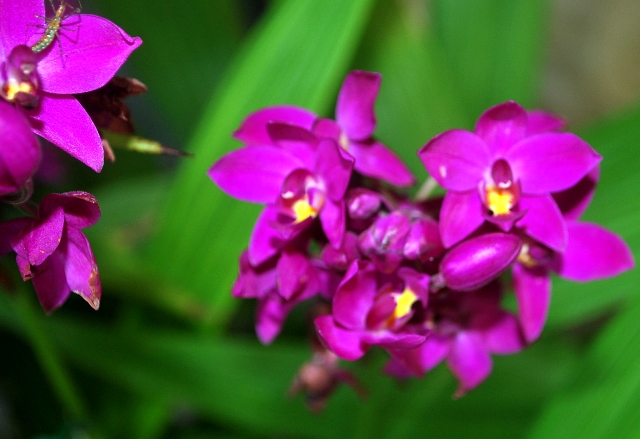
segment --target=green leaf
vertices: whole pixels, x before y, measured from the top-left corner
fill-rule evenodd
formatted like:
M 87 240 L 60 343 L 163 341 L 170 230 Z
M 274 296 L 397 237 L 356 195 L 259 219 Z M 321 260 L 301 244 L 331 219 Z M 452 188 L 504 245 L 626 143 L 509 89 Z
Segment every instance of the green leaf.
M 640 407 L 640 324 L 640 296 L 636 295 L 629 307 L 615 319 L 597 341 L 587 357 L 582 363 L 583 367 L 576 371 L 575 385 L 557 395 L 543 413 L 529 437 L 533 439 L 555 437 L 604 438 L 634 438 L 640 436 L 640 425 L 638 421 L 638 407 Z
M 547 1 L 543 0 L 435 0 L 433 7 L 433 20 L 451 64 L 456 81 L 456 86 L 460 88 L 464 97 L 468 118 L 472 123 L 488 107 L 509 99 L 514 100 L 528 108 L 532 105 L 538 89 L 538 78 L 541 67 L 541 50 L 547 25 L 543 19 Z
M 216 188 L 206 175 L 208 169 L 220 156 L 239 145 L 230 138 L 231 134 L 251 111 L 268 105 L 295 104 L 320 112 L 333 101 L 346 67 L 366 22 L 371 0 L 350 1 L 332 0 L 320 2 L 280 2 L 268 13 L 228 73 L 217 95 L 203 115 L 197 132 L 189 149 L 196 154 L 195 160 L 183 161 L 160 224 L 162 228 L 151 247 L 149 254 L 161 273 L 178 280 L 192 290 L 195 296 L 206 299 L 216 311 L 216 317 L 223 321 L 235 304 L 228 291 L 237 272 L 237 258 L 242 248 L 247 245 L 250 230 L 258 212 L 258 208 L 230 199 Z

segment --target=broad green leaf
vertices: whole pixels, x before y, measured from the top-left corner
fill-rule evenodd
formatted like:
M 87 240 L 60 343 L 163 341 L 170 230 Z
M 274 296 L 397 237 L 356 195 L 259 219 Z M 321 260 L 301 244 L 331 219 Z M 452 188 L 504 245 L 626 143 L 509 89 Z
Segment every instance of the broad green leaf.
M 226 309 L 235 306 L 228 291 L 237 272 L 237 257 L 248 242 L 249 232 L 259 209 L 229 198 L 218 190 L 206 175 L 208 169 L 222 154 L 241 145 L 231 139 L 231 134 L 251 111 L 268 105 L 295 104 L 320 112 L 333 102 L 347 65 L 366 21 L 371 0 L 346 1 L 331 0 L 320 2 L 278 2 L 265 17 L 238 57 L 201 119 L 199 128 L 188 149 L 197 155 L 194 160 L 183 161 L 160 223 L 162 227 L 149 253 L 159 270 L 187 286 L 195 296 L 206 299 L 223 319 L 227 314 Z
M 636 296 L 628 308 L 612 321 L 596 342 L 588 356 L 576 372 L 575 385 L 559 393 L 551 402 L 543 413 L 531 433 L 530 438 L 570 437 L 591 438 L 633 438 L 640 437 L 640 423 L 638 423 L 638 407 L 640 407 L 640 325 L 640 296 Z
M 640 177 L 637 164 L 637 152 L 634 146 L 640 144 L 640 109 L 635 109 L 601 122 L 589 128 L 584 129 L 578 133 L 586 140 L 603 156 L 600 179 L 592 202 L 582 219 L 600 224 L 623 237 L 630 247 L 636 258 L 640 255 L 640 199 L 632 195 L 634 190 L 640 186 Z M 631 297 L 637 295 L 637 286 L 640 282 L 640 274 L 637 269 L 614 278 L 595 282 L 579 283 L 565 281 L 556 277 L 553 282 L 553 294 L 549 320 L 551 324 L 562 324 L 594 316 Z
M 541 49 L 545 38 L 546 24 L 543 18 L 546 7 L 546 0 L 436 0 L 433 5 L 433 21 L 452 66 L 457 86 L 465 99 L 468 121 L 472 124 L 480 114 L 490 106 L 509 99 L 517 101 L 526 107 L 530 107 L 534 102 L 538 86 L 538 76 L 542 62 Z

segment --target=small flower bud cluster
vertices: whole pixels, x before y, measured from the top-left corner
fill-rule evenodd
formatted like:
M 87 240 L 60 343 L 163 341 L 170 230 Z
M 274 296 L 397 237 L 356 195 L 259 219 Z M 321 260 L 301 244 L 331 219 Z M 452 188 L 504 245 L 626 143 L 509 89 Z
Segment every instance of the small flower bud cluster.
M 101 290 L 97 266 L 88 241 L 80 230 L 93 224 L 99 219 L 100 210 L 96 200 L 91 194 L 79 191 L 46 195 L 37 206 L 30 200 L 37 171 L 45 175 L 52 163 L 45 162 L 37 135 L 57 146 L 97 172 L 102 169 L 105 154 L 100 136 L 89 114 L 74 96 L 101 88 L 110 80 L 132 51 L 141 44 L 140 38 L 132 38 L 116 25 L 101 17 L 90 15 L 81 15 L 82 30 L 72 38 L 59 36 L 69 15 L 56 16 L 56 20 L 42 21 L 45 14 L 45 0 L 24 0 L 0 11 L 0 201 L 17 206 L 31 216 L 0 222 L 0 254 L 15 252 L 17 265 L 24 280 L 31 280 L 43 308 L 49 313 L 61 305 L 72 291 L 79 294 L 96 310 L 99 306 Z M 56 14 L 64 12 L 64 8 L 58 8 Z M 56 28 L 46 28 L 54 23 Z
M 247 250 L 240 256 L 240 273 L 232 291 L 235 297 L 258 299 L 256 330 L 262 343 L 270 343 L 278 334 L 288 313 L 300 302 L 313 299 L 327 310 L 313 319 L 317 334 L 326 352 L 348 361 L 361 359 L 373 345 L 386 350 L 390 358 L 385 371 L 398 377 L 421 376 L 444 360 L 459 381 L 458 396 L 479 385 L 491 373 L 491 354 L 514 354 L 539 337 L 546 319 L 551 293 L 550 272 L 579 282 L 612 276 L 633 267 L 633 257 L 622 239 L 597 225 L 578 221 L 593 195 L 601 157 L 575 134 L 561 132 L 563 120 L 544 112 L 528 112 L 512 101 L 488 109 L 479 119 L 474 131 L 450 130 L 431 139 L 417 153 L 433 179 L 447 191 L 443 197 L 411 199 L 404 188 L 415 182 L 407 167 L 384 145 L 372 136 L 375 126 L 374 103 L 380 84 L 380 74 L 356 71 L 349 73 L 338 96 L 335 120 L 325 119 L 299 107 L 269 107 L 249 115 L 234 134 L 245 146 L 222 157 L 209 170 L 210 179 L 235 198 L 266 205 L 253 230 Z M 503 295 L 515 293 L 517 313 L 503 309 Z M 504 274 L 511 273 L 513 292 L 507 289 Z

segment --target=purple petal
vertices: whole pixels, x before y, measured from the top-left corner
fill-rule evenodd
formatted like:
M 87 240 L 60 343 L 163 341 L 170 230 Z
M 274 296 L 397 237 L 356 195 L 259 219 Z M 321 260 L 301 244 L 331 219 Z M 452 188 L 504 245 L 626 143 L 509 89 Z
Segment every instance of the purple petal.
M 285 150 L 295 157 L 308 169 L 312 168 L 314 161 L 318 139 L 315 134 L 305 128 L 292 124 L 280 122 L 269 122 L 267 125 L 267 131 L 272 141 L 272 144 Z
M 484 140 L 494 154 L 502 154 L 525 136 L 525 131 L 527 127 L 527 113 L 520 105 L 512 101 L 509 101 L 504 103 L 494 106 L 483 113 L 478 120 L 475 129 L 475 133 Z
M 334 297 L 333 304 L 333 318 L 342 326 L 348 329 L 364 329 L 366 325 L 366 318 L 373 304 L 374 298 L 377 292 L 376 273 L 373 267 L 369 262 L 363 261 L 357 261 L 352 263 L 339 286 Z
M 342 201 L 346 192 L 354 164 L 353 158 L 342 152 L 338 145 L 332 140 L 322 140 L 318 146 L 315 166 L 314 168 L 315 174 L 322 178 L 326 186 L 327 193 L 330 198 L 335 201 Z
M 505 158 L 511 166 L 515 179 L 520 180 L 523 192 L 530 194 L 541 194 L 560 191 L 573 186 L 601 161 L 602 157 L 587 143 L 574 134 L 568 133 L 546 133 L 527 138 L 516 144 L 505 154 Z
M 551 281 L 546 269 L 539 267 L 533 269 L 529 269 L 520 264 L 515 264 L 513 271 L 513 278 L 515 294 L 518 306 L 519 319 L 526 341 L 530 343 L 536 340 L 540 335 L 545 324 L 549 308 L 551 295 Z
M 39 108 L 29 113 L 31 117 L 31 124 L 33 131 L 79 160 L 97 172 L 101 171 L 104 161 L 104 151 L 100 137 L 97 130 L 87 112 L 74 97 L 66 95 L 52 95 L 43 93 Z
M 89 242 L 82 232 L 77 229 L 71 227 L 67 229 L 65 246 L 62 250 L 64 253 L 66 279 L 69 289 L 73 292 L 78 294 L 86 300 L 93 309 L 98 310 L 101 296 L 101 286 L 98 267 L 90 247 Z
M 335 324 L 333 318 L 329 315 L 325 315 L 315 319 L 314 321 L 318 334 L 325 345 L 339 357 L 349 361 L 354 361 L 362 357 L 366 353 L 367 346 L 362 343 L 360 337 L 361 332 L 357 331 L 346 330 Z
M 490 167 L 492 163 L 492 156 L 489 148 L 485 142 L 475 134 L 464 130 L 454 129 L 437 135 L 418 151 L 418 155 L 429 173 L 443 188 L 454 191 L 466 191 L 477 188 L 485 173 Z
M 248 252 L 249 261 L 252 266 L 257 266 L 276 254 L 284 246 L 285 242 L 280 233 L 273 228 L 271 224 L 277 221 L 278 211 L 273 205 L 267 205 L 258 218 L 256 222 L 249 241 Z
M 379 90 L 381 79 L 381 74 L 362 71 L 353 71 L 348 74 L 343 83 L 338 98 L 336 112 L 336 119 L 349 139 L 358 140 L 363 140 L 371 136 L 375 128 L 376 122 L 374 110 L 375 100 Z
M 45 216 L 59 207 L 63 209 L 65 216 L 65 221 L 68 226 L 79 229 L 89 227 L 97 222 L 101 214 L 99 206 L 94 196 L 86 192 L 80 191 L 74 191 L 61 194 L 50 194 L 44 197 L 39 206 L 39 212 L 41 216 Z
M 452 249 L 445 255 L 440 264 L 440 272 L 447 286 L 452 289 L 462 291 L 470 291 L 481 287 L 502 273 L 518 256 L 522 243 L 519 237 L 515 235 L 500 233 L 489 233 L 464 241 Z
M 292 298 L 308 280 L 310 267 L 307 258 L 301 253 L 294 251 L 288 251 L 284 250 L 281 254 L 277 264 L 278 282 L 278 291 L 283 298 L 288 300 Z
M 319 139 L 326 138 L 332 139 L 338 142 L 342 141 L 341 140 L 341 134 L 342 134 L 340 126 L 334 120 L 323 118 L 319 118 L 314 123 L 312 131 Z
M 546 132 L 554 131 L 555 132 L 563 130 L 566 125 L 566 121 L 562 118 L 546 112 L 538 110 L 528 111 L 527 131 L 525 135 L 530 136 Z
M 31 227 L 24 229 L 11 240 L 11 246 L 17 254 L 28 260 L 29 264 L 35 266 L 41 265 L 58 247 L 62 238 L 64 223 L 64 213 L 62 209 L 58 208 L 47 216 L 34 221 Z
M 294 156 L 282 149 L 268 146 L 250 146 L 229 152 L 213 164 L 207 174 L 221 189 L 231 196 L 249 202 L 262 203 L 275 202 L 281 192 L 282 185 L 286 177 L 295 169 L 302 168 L 303 164 Z
M 525 215 L 516 223 L 519 227 L 523 228 L 528 235 L 552 249 L 560 252 L 564 251 L 567 241 L 567 230 L 564 218 L 553 198 L 549 194 L 542 196 L 529 196 L 523 195 L 519 202 L 521 211 L 526 211 Z
M 394 332 L 386 330 L 384 331 L 366 332 L 361 335 L 361 341 L 369 345 L 376 345 L 388 350 L 400 350 L 416 348 L 422 344 L 427 336 L 413 333 Z
M 267 124 L 274 121 L 287 123 L 295 125 L 311 130 L 317 117 L 314 113 L 302 108 L 291 106 L 274 106 L 261 109 L 247 116 L 238 129 L 232 135 L 237 139 L 251 145 L 271 145 L 271 139 L 267 131 Z
M 506 313 L 502 313 L 502 317 L 483 333 L 484 342 L 490 352 L 498 354 L 510 354 L 518 352 L 524 348 L 524 342 L 517 319 L 513 315 Z
M 260 298 L 265 297 L 268 292 L 276 288 L 276 272 L 273 260 L 254 268 L 249 262 L 248 251 L 241 252 L 239 260 L 239 274 L 232 288 L 232 296 L 238 298 Z
M 357 142 L 353 141 L 349 142 L 348 151 L 355 159 L 355 169 L 362 174 L 369 177 L 380 179 L 397 186 L 409 186 L 415 184 L 415 179 L 408 168 L 393 152 L 380 142 L 373 140 L 362 142 Z
M 139 37 L 132 38 L 116 25 L 103 17 L 87 14 L 75 14 L 65 19 L 62 23 L 55 42 L 47 50 L 45 56 L 38 62 L 38 70 L 41 79 L 43 91 L 55 94 L 73 94 L 91 91 L 99 88 L 106 84 L 116 73 L 129 56 L 143 42 Z
M 460 383 L 459 389 L 455 392 L 458 398 L 468 391 L 474 388 L 487 378 L 491 371 L 492 367 L 491 358 L 483 344 L 480 336 L 471 332 L 460 332 L 456 336 L 447 359 L 447 363 Z
M 571 280 L 583 282 L 615 276 L 634 267 L 634 258 L 628 246 L 620 237 L 598 225 L 584 222 L 567 222 L 568 242 L 565 252 L 557 255 L 557 259 L 553 265 L 554 270 L 561 276 Z
M 259 301 L 258 307 L 256 311 L 256 332 L 259 339 L 263 344 L 270 344 L 277 336 L 280 332 L 285 319 L 292 308 L 295 304 L 295 302 L 286 301 L 277 294 L 271 293 Z
M 32 280 L 33 285 L 42 306 L 47 313 L 50 313 L 63 304 L 69 296 L 70 291 L 66 281 L 63 256 L 56 251 L 39 269 L 39 270 Z
M 36 171 L 40 163 L 41 152 L 37 137 L 33 134 L 27 118 L 12 106 L 0 100 L 0 142 L 1 146 L 0 151 L 0 196 L 19 190 Z
M 330 243 L 334 248 L 339 249 L 342 245 L 344 237 L 346 224 L 345 208 L 344 201 L 336 202 L 330 199 L 327 199 L 321 211 L 319 216 L 322 229 Z
M 399 362 L 408 369 L 415 375 L 420 377 L 426 372 L 432 369 L 445 359 L 449 353 L 450 347 L 450 339 L 436 334 L 431 334 L 426 339 L 423 344 L 413 349 L 393 351 L 390 352 L 393 359 Z
M 440 232 L 443 245 L 448 248 L 456 244 L 466 237 L 483 224 L 484 218 L 482 214 L 483 210 L 483 206 L 476 189 L 470 191 L 461 193 L 449 192 L 445 194 L 440 214 Z
M 43 21 L 35 16 L 44 16 L 45 12 L 43 0 L 21 0 L 17 2 L 14 0 L 0 0 L 0 43 L 5 52 L 5 56 L 0 56 L 3 60 L 12 48 L 18 45 L 25 44 L 29 29 L 37 30 L 37 26 L 42 25 Z

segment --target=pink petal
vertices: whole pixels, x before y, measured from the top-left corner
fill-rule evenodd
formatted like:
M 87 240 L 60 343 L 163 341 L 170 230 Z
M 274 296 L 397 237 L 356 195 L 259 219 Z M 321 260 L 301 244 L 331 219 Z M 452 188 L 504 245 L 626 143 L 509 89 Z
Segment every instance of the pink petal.
M 281 237 L 283 236 L 270 225 L 277 221 L 278 210 L 271 205 L 267 205 L 256 221 L 255 225 L 250 238 L 248 249 L 248 256 L 250 264 L 256 267 L 277 253 L 284 245 L 286 241 Z
M 38 64 L 38 71 L 40 75 L 43 91 L 56 94 L 73 94 L 91 91 L 99 88 L 106 84 L 116 73 L 129 56 L 143 41 L 137 37 L 132 38 L 116 25 L 103 17 L 87 14 L 74 14 L 63 20 L 56 40 L 45 50 L 45 54 Z M 30 41 L 31 45 L 36 41 Z
M 375 128 L 376 122 L 374 110 L 374 104 L 379 90 L 381 79 L 381 74 L 362 71 L 353 71 L 348 74 L 343 83 L 338 98 L 336 112 L 336 119 L 349 139 L 358 140 L 363 140 L 371 136 Z
M 11 239 L 11 246 L 17 254 L 28 260 L 30 265 L 37 266 L 43 263 L 58 247 L 62 238 L 64 223 L 64 214 L 63 209 L 59 208 L 45 217 L 35 220 L 30 227 L 24 229 L 17 235 Z
M 39 212 L 41 216 L 46 215 L 59 207 L 64 211 L 65 221 L 68 226 L 79 229 L 89 227 L 97 222 L 101 214 L 99 206 L 94 196 L 86 192 L 80 191 L 74 191 L 61 194 L 50 194 L 44 197 L 39 206 Z
M 618 235 L 595 224 L 571 221 L 567 223 L 568 231 L 568 242 L 565 252 L 558 255 L 553 267 L 560 276 L 571 280 L 583 282 L 615 276 L 634 267 L 634 258 L 628 246 Z
M 410 186 L 415 183 L 415 179 L 406 165 L 388 148 L 380 142 L 373 140 L 363 142 L 349 141 L 348 151 L 355 159 L 355 169 L 362 174 L 369 177 L 380 179 L 397 186 Z
M 529 136 L 546 132 L 553 131 L 555 132 L 560 131 L 565 128 L 566 122 L 564 119 L 553 114 L 538 110 L 533 110 L 528 112 L 527 132 L 526 135 Z
M 494 106 L 483 113 L 478 120 L 475 129 L 475 133 L 484 140 L 491 150 L 493 154 L 501 155 L 517 142 L 524 138 L 527 125 L 527 113 L 520 105 L 512 101 L 510 101 Z
M 267 124 L 274 121 L 287 123 L 295 125 L 311 130 L 314 122 L 317 117 L 314 113 L 302 108 L 291 106 L 274 106 L 261 109 L 247 116 L 238 129 L 232 135 L 237 139 L 251 145 L 268 145 L 272 143 L 271 139 L 267 131 Z
M 515 264 L 513 268 L 513 278 L 515 294 L 518 306 L 518 311 L 519 319 L 526 341 L 530 343 L 536 340 L 540 335 L 545 324 L 549 308 L 551 295 L 551 281 L 546 269 L 541 268 L 529 269 L 520 264 Z
M 498 354 L 510 354 L 518 352 L 524 348 L 524 342 L 517 319 L 513 315 L 506 313 L 502 313 L 502 317 L 483 333 L 484 342 L 490 352 Z
M 320 142 L 317 149 L 316 160 L 314 168 L 314 173 L 323 179 L 328 197 L 335 201 L 340 201 L 344 198 L 354 164 L 353 158 L 344 152 L 333 140 L 325 139 Z
M 324 231 L 330 244 L 337 250 L 341 247 L 344 237 L 346 224 L 345 205 L 344 201 L 339 201 L 337 202 L 330 199 L 327 199 L 321 211 L 319 216 L 323 231 Z
M 373 304 L 374 298 L 377 292 L 376 273 L 372 265 L 368 262 L 360 260 L 351 264 L 342 281 L 338 287 L 333 300 L 333 318 L 342 326 L 348 329 L 356 330 L 365 328 L 367 316 Z
M 567 230 L 564 217 L 553 198 L 549 194 L 542 196 L 529 196 L 523 195 L 519 202 L 521 211 L 527 211 L 524 215 L 517 223 L 518 226 L 523 228 L 528 235 L 554 250 L 560 252 L 564 251 L 567 241 Z
M 474 133 L 458 129 L 454 129 L 437 135 L 418 151 L 418 155 L 429 173 L 443 188 L 455 191 L 466 191 L 477 188 L 485 173 L 492 163 L 492 156 L 489 148 L 485 142 Z
M 526 138 L 512 147 L 505 155 L 511 167 L 515 179 L 520 180 L 523 193 L 534 194 L 541 194 L 560 191 L 573 186 L 601 161 L 602 157 L 587 143 L 574 134 L 568 133 L 546 133 Z
M 40 101 L 40 105 L 38 109 L 28 113 L 31 118 L 31 124 L 33 131 L 79 160 L 97 172 L 101 171 L 104 161 L 104 151 L 100 137 L 97 130 L 87 112 L 74 97 L 66 95 L 52 95 L 44 93 Z
M 45 15 L 44 0 L 21 0 L 17 2 L 14 0 L 0 0 L 0 60 L 6 57 L 13 47 L 26 43 L 29 32 L 36 32 L 39 26 L 43 26 L 43 20 L 36 17 Z M 5 49 L 3 57 L 1 49 Z
M 38 267 L 39 270 L 32 280 L 33 285 L 42 306 L 47 313 L 50 313 L 62 305 L 68 297 L 70 292 L 66 280 L 64 269 L 64 263 L 63 256 L 56 251 L 42 266 Z
M 453 246 L 466 237 L 483 224 L 484 220 L 482 213 L 483 207 L 479 196 L 476 190 L 461 193 L 449 192 L 445 194 L 440 214 L 440 232 L 443 245 L 447 248 Z
M 566 220 L 577 220 L 585 211 L 593 198 L 599 177 L 600 173 L 600 166 L 596 166 L 584 177 L 575 185 L 570 188 L 563 191 L 552 194 L 557 204 Z
M 97 310 L 100 304 L 101 292 L 101 284 L 97 264 L 90 247 L 89 242 L 82 232 L 77 229 L 70 227 L 67 231 L 66 241 L 63 249 L 64 255 L 65 265 L 64 269 L 68 286 L 71 291 L 78 294 L 86 300 L 93 309 Z
M 453 373 L 460 382 L 460 386 L 456 392 L 456 396 L 461 396 L 468 391 L 474 388 L 487 378 L 491 371 L 492 367 L 492 362 L 489 354 L 483 344 L 480 336 L 471 332 L 459 332 L 456 336 L 447 359 L 447 362 Z
M 221 189 L 231 196 L 248 202 L 261 203 L 275 202 L 280 194 L 284 180 L 294 169 L 302 168 L 303 164 L 294 156 L 282 149 L 269 146 L 248 146 L 228 153 L 212 165 L 207 174 Z
M 339 357 L 345 360 L 354 361 L 360 358 L 365 354 L 368 347 L 361 342 L 359 331 L 354 331 L 346 330 L 336 324 L 330 315 L 325 315 L 320 317 L 316 318 L 314 322 L 319 336 L 324 344 Z

